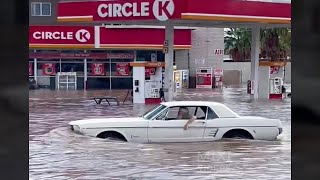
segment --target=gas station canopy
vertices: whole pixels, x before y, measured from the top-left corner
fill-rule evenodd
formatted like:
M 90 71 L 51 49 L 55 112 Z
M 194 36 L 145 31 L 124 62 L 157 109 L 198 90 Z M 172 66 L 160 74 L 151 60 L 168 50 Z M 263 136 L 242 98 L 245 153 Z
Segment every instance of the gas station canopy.
M 280 3 L 243 0 L 134 0 L 130 1 L 126 0 L 116 0 L 94 1 L 89 0 L 87 1 L 63 1 L 58 4 L 58 22 L 63 22 L 103 24 L 123 24 L 158 25 L 164 25 L 168 19 L 176 26 L 213 27 L 249 27 L 253 25 L 261 27 L 290 27 L 291 19 L 291 3 Z
M 269 92 L 265 89 L 269 89 L 269 82 L 270 78 L 269 67 L 259 69 L 259 54 L 260 28 L 290 27 L 291 21 L 291 3 L 264 2 L 255 0 L 129 0 L 113 0 L 95 1 L 90 0 L 86 1 L 65 1 L 58 4 L 57 18 L 58 22 L 80 23 L 102 25 L 152 25 L 165 26 L 165 37 L 164 46 L 166 43 L 165 60 L 165 68 L 160 67 L 159 72 L 165 70 L 165 75 L 160 82 L 164 82 L 165 99 L 170 102 L 173 98 L 173 84 L 174 32 L 174 26 L 203 27 L 228 28 L 235 27 L 247 27 L 252 29 L 251 50 L 251 79 L 254 98 L 269 98 Z M 149 92 L 148 97 L 158 97 L 159 89 L 150 88 L 152 86 L 157 87 L 160 85 L 152 81 L 146 80 L 144 76 L 145 67 L 133 67 L 134 88 L 133 99 L 134 103 L 146 102 L 144 91 Z M 281 86 L 281 79 L 277 79 L 272 87 L 278 93 Z M 161 78 L 159 73 L 152 79 L 157 81 Z M 140 81 L 146 83 L 139 83 Z

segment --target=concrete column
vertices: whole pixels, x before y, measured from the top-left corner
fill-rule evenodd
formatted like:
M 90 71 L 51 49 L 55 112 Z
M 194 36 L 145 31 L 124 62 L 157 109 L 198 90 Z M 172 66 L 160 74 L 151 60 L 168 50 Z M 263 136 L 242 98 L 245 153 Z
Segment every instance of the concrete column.
M 165 29 L 165 40 L 169 41 L 168 42 L 168 51 L 165 55 L 165 89 L 169 91 L 165 91 L 164 96 L 165 94 L 165 100 L 168 101 L 172 101 L 173 99 L 173 67 L 174 49 L 174 28 L 173 24 L 169 23 L 167 23 Z
M 87 84 L 86 86 L 87 82 L 88 74 L 87 75 L 88 70 L 87 65 L 87 59 L 84 59 L 84 90 L 88 89 L 87 88 Z M 84 53 L 87 53 L 87 50 L 84 50 Z
M 95 37 L 94 42 L 95 48 L 100 48 L 100 26 L 94 26 L 94 39 Z
M 259 66 L 259 62 L 260 44 L 260 28 L 258 27 L 253 27 L 252 30 L 251 49 L 251 80 L 254 80 L 254 99 L 258 99 L 259 97 L 258 89 L 259 87 Z
M 34 72 L 34 79 L 36 82 L 37 85 L 38 83 L 37 79 L 38 81 L 37 74 L 37 58 L 34 58 L 34 70 L 33 68 Z M 34 50 L 34 53 L 36 53 L 36 50 Z
M 269 95 L 270 75 L 270 67 L 268 66 L 260 66 L 259 69 L 259 87 L 258 91 L 259 97 L 257 98 L 262 99 L 269 99 Z
M 133 103 L 145 103 L 145 67 L 133 67 L 133 99 Z M 135 85 L 135 81 L 138 80 L 139 82 L 138 86 Z M 139 92 L 136 92 L 137 91 Z

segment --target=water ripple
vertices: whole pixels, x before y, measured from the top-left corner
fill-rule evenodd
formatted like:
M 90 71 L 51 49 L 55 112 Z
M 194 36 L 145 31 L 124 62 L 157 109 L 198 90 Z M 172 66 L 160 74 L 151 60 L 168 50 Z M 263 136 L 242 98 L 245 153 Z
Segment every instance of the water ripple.
M 269 118 L 279 118 L 285 128 L 280 140 L 272 141 L 222 140 L 209 143 L 175 143 L 145 144 L 127 143 L 88 137 L 72 133 L 66 126 L 69 121 L 86 118 L 105 117 L 115 117 L 137 116 L 153 106 L 151 105 L 133 105 L 129 103 L 119 106 L 96 105 L 90 98 L 104 95 L 108 96 L 112 94 L 122 100 L 127 93 L 123 91 L 89 91 L 85 92 L 81 91 L 60 92 L 54 91 L 30 91 L 29 106 L 30 121 L 29 125 L 30 135 L 29 139 L 30 143 L 29 152 L 30 178 L 39 180 L 44 179 L 60 180 L 71 179 L 81 180 L 118 179 L 134 180 L 141 179 L 152 180 L 187 179 L 191 180 L 200 179 L 271 179 L 291 179 L 291 99 L 268 101 L 253 101 L 246 93 L 246 88 L 225 88 L 221 90 L 201 90 L 189 89 L 178 95 L 176 100 L 201 100 L 222 102 L 241 115 L 257 115 Z

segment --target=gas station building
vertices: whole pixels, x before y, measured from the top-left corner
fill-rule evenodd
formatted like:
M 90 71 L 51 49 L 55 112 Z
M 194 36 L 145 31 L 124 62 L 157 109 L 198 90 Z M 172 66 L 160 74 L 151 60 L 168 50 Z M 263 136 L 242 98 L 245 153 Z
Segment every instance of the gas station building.
M 273 62 L 263 63 L 259 62 L 260 38 L 260 28 L 290 27 L 291 19 L 291 3 L 277 3 L 254 1 L 226 0 L 135 0 L 130 2 L 122 0 L 110 1 L 71 1 L 59 2 L 57 6 L 57 20 L 60 26 L 31 26 L 29 35 L 30 43 L 29 75 L 33 77 L 40 83 L 41 76 L 50 76 L 49 81 L 57 85 L 56 74 L 66 76 L 63 72 L 71 72 L 70 78 L 81 79 L 83 89 L 100 85 L 96 79 L 106 79 L 100 82 L 107 88 L 115 88 L 119 87 L 130 88 L 134 89 L 133 98 L 134 103 L 145 103 L 159 98 L 159 90 L 163 88 L 167 102 L 172 100 L 175 86 L 173 73 L 175 64 L 178 69 L 190 69 L 190 77 L 196 73 L 196 67 L 213 68 L 218 68 L 222 62 L 224 45 L 223 38 L 223 28 L 232 28 L 243 27 L 252 28 L 251 67 L 251 80 L 248 84 L 250 88 L 250 93 L 255 98 L 267 98 L 276 97 L 276 95 L 268 95 L 272 93 L 277 94 L 281 83 L 281 73 L 273 80 L 269 70 L 275 68 L 281 69 L 285 65 L 280 62 Z M 214 78 L 212 73 L 205 75 L 205 80 Z M 72 72 L 84 72 L 73 76 Z M 119 78 L 112 82 L 112 76 Z M 270 90 L 271 85 L 277 89 Z M 67 64 L 83 64 L 80 66 Z M 190 78 L 190 86 L 193 82 Z

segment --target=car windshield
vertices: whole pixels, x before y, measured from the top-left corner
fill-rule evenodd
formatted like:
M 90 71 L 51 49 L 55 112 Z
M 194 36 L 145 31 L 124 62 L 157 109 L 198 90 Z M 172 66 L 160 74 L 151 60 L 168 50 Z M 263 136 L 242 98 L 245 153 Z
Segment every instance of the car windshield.
M 158 105 L 160 106 L 157 106 L 148 111 L 144 114 L 143 113 L 142 117 L 149 120 L 154 116 L 161 111 L 167 107 L 163 105 Z

